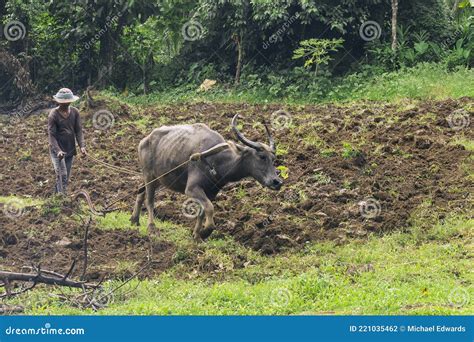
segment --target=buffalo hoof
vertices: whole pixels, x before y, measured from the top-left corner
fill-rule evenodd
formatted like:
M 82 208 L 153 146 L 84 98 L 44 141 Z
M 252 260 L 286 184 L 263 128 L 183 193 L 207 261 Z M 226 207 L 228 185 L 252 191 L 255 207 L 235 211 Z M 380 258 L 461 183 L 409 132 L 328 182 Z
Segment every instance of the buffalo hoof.
M 148 224 L 147 230 L 149 235 L 153 235 L 157 236 L 159 235 L 159 231 L 155 225 L 154 223 L 149 223 L 151 224 Z
M 208 238 L 212 233 L 214 229 L 214 227 L 207 227 L 209 228 L 202 229 L 199 233 L 200 238 L 204 240 Z
M 198 243 L 203 241 L 203 240 L 200 235 L 200 234 L 195 232 L 194 231 L 193 236 L 194 241 Z
M 139 220 L 139 218 L 131 217 L 130 220 L 131 224 L 134 225 L 138 226 L 140 225 Z

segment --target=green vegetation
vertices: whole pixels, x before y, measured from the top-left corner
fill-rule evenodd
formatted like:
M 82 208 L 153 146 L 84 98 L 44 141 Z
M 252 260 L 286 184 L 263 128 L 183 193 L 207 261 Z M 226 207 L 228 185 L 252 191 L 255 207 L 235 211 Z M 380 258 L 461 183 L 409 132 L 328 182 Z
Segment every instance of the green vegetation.
M 329 56 L 329 52 L 335 52 L 342 47 L 344 40 L 342 39 L 319 39 L 311 38 L 313 39 L 305 40 L 300 42 L 300 47 L 294 51 L 292 59 L 298 59 L 302 58 L 305 59 L 304 67 L 310 68 L 315 64 L 315 75 L 317 75 L 317 70 L 320 65 L 327 65 L 332 58 Z
M 474 88 L 466 85 L 474 83 L 474 71 L 463 67 L 451 72 L 446 71 L 442 65 L 426 63 L 396 71 L 385 72 L 378 75 L 363 73 L 355 73 L 339 79 L 333 79 L 330 84 L 324 83 L 317 90 L 304 92 L 290 87 L 295 82 L 288 80 L 279 85 L 279 90 L 274 95 L 270 89 L 270 85 L 266 86 L 263 82 L 243 81 L 241 86 L 230 89 L 219 85 L 215 88 L 205 93 L 197 92 L 197 86 L 188 85 L 146 95 L 132 95 L 124 96 L 116 92 L 106 92 L 106 95 L 133 105 L 146 106 L 156 106 L 167 104 L 188 102 L 257 103 L 279 103 L 283 101 L 287 104 L 305 104 L 325 102 L 351 102 L 363 100 L 368 100 L 390 102 L 397 102 L 407 99 L 436 99 L 459 98 L 465 96 L 474 97 Z M 276 85 L 271 85 L 272 89 L 275 90 Z
M 331 183 L 332 181 L 331 177 L 323 172 L 315 172 L 314 176 L 313 177 L 316 183 L 321 185 L 325 185 Z
M 177 254 L 177 265 L 157 278 L 139 282 L 135 280 L 128 284 L 123 291 L 117 291 L 106 309 L 100 310 L 97 314 L 162 314 L 166 315 L 191 314 L 394 314 L 468 314 L 474 313 L 472 261 L 474 220 L 461 217 L 451 217 L 428 227 L 413 226 L 410 231 L 395 233 L 381 237 L 375 235 L 341 245 L 330 242 L 321 242 L 309 245 L 302 251 L 267 257 L 246 249 L 229 238 L 223 237 L 201 244 L 200 268 L 190 273 L 180 262 Z M 38 290 L 10 301 L 31 306 L 29 314 L 85 314 L 82 310 L 63 305 L 57 297 L 45 295 L 45 290 Z M 163 228 L 163 238 L 181 242 L 183 237 L 171 237 L 170 230 L 182 231 L 182 228 L 166 224 Z M 115 219 L 122 228 L 125 215 L 120 213 L 114 218 L 100 222 L 108 230 Z M 244 267 L 236 268 L 233 260 L 236 255 L 244 256 L 246 260 Z M 113 280 L 105 286 L 110 289 L 121 283 Z M 199 269 L 214 268 L 214 272 L 200 272 Z M 131 265 L 121 265 L 125 269 Z M 136 287 L 131 293 L 127 291 Z
M 474 152 L 474 141 L 472 140 L 470 140 L 462 136 L 458 137 L 456 137 L 456 138 L 453 142 L 454 145 L 462 145 L 466 150 Z
M 138 229 L 142 235 L 147 235 L 147 217 L 142 215 L 140 222 L 140 226 L 131 225 L 130 220 L 130 213 L 120 212 L 112 212 L 103 217 L 97 217 L 97 221 L 99 226 L 104 229 L 117 229 L 118 226 L 121 229 Z M 165 221 L 155 220 L 155 223 L 160 231 L 160 238 L 173 243 L 184 248 L 188 246 L 192 241 L 189 228 L 173 224 Z
M 7 205 L 9 204 L 16 207 L 20 208 L 31 207 L 40 206 L 43 204 L 43 200 L 30 197 L 20 197 L 12 195 L 10 196 L 0 196 L 0 203 Z
M 9 81 L 0 91 L 0 102 L 17 103 L 41 89 L 48 96 L 64 85 L 64 80 L 74 75 L 74 83 L 69 86 L 76 92 L 92 85 L 99 90 L 110 90 L 122 96 L 147 94 L 166 103 L 187 100 L 205 79 L 216 80 L 218 85 L 202 96 L 209 99 L 254 102 L 287 100 L 305 102 L 361 99 L 386 100 L 406 98 L 441 98 L 473 95 L 468 86 L 473 74 L 466 70 L 474 64 L 473 46 L 474 42 L 473 18 L 469 0 L 436 0 L 398 1 L 398 12 L 386 0 L 372 0 L 369 7 L 365 0 L 304 1 L 298 0 L 271 2 L 265 0 L 247 1 L 222 1 L 210 0 L 188 1 L 145 1 L 121 0 L 107 5 L 102 1 L 75 1 L 73 6 L 56 0 L 32 3 L 25 0 L 0 1 L 0 23 L 6 27 L 11 23 L 17 23 L 0 42 L 1 53 L 0 78 Z M 395 25 L 396 36 L 391 35 L 393 25 Z
M 342 157 L 347 159 L 356 157 L 360 155 L 360 151 L 359 151 L 353 147 L 351 143 L 347 142 L 345 142 L 343 143 L 342 152 Z
M 41 215 L 43 216 L 54 215 L 58 215 L 61 213 L 61 209 L 64 204 L 66 200 L 63 196 L 59 195 L 55 195 L 45 200 L 41 208 Z

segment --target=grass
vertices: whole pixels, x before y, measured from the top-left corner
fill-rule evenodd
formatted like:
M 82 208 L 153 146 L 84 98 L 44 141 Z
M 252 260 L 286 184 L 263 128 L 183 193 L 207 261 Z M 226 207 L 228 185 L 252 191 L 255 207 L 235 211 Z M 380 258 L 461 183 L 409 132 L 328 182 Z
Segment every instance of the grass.
M 349 92 L 351 99 L 352 100 L 399 101 L 405 99 L 438 99 L 457 98 L 465 96 L 474 96 L 474 89 L 466 89 L 465 82 L 474 82 L 474 72 L 469 69 L 462 68 L 452 72 L 445 71 L 443 68 L 435 64 L 423 63 L 414 67 L 395 72 L 384 73 L 375 77 L 364 84 L 358 89 Z
M 432 63 L 421 63 L 414 67 L 391 72 L 385 72 L 372 76 L 357 73 L 329 80 L 329 85 L 312 93 L 307 90 L 291 92 L 292 87 L 283 85 L 277 94 L 267 90 L 272 84 L 263 85 L 253 88 L 243 82 L 240 87 L 228 88 L 219 86 L 207 92 L 197 92 L 198 85 L 187 85 L 152 93 L 148 95 L 126 95 L 110 92 L 104 94 L 117 100 L 133 105 L 147 107 L 151 106 L 155 107 L 163 105 L 190 102 L 248 103 L 270 103 L 301 104 L 362 101 L 369 100 L 373 101 L 400 102 L 406 99 L 416 100 L 458 98 L 465 96 L 474 97 L 474 88 L 465 85 L 474 83 L 474 73 L 471 69 L 463 68 L 448 72 L 443 65 Z M 290 86 L 292 81 L 288 80 Z
M 474 275 L 472 271 L 474 219 L 462 217 L 452 217 L 427 228 L 413 227 L 410 231 L 381 236 L 373 235 L 364 240 L 353 240 L 341 246 L 329 241 L 310 244 L 302 251 L 286 253 L 271 257 L 263 256 L 242 246 L 229 237 L 214 238 L 199 246 L 198 270 L 191 271 L 179 263 L 174 267 L 157 278 L 140 281 L 135 280 L 114 294 L 108 306 L 96 314 L 158 314 L 162 315 L 217 314 L 365 314 L 474 314 Z M 50 294 L 50 289 L 41 288 L 9 301 L 13 303 L 27 304 L 29 314 L 95 314 L 89 310 L 85 311 L 66 305 Z M 189 232 L 186 228 L 166 223 L 161 225 L 163 239 L 173 241 L 190 241 Z M 127 214 L 118 213 L 98 222 L 105 229 L 111 229 L 115 226 L 124 227 Z M 244 267 L 235 267 L 235 255 L 245 259 Z M 110 288 L 119 285 L 119 281 L 113 281 L 105 285 Z M 121 268 L 131 268 L 129 264 Z
M 469 151 L 473 152 L 474 150 L 474 140 L 471 140 L 463 136 L 458 136 L 460 137 L 456 137 L 453 142 L 454 145 L 460 145 L 464 147 L 467 151 Z
M 44 202 L 43 200 L 25 196 L 23 197 L 16 196 L 10 195 L 12 196 L 0 196 L 0 203 L 13 207 L 20 209 L 26 208 L 29 207 L 34 207 L 41 206 Z
M 147 215 L 142 215 L 140 219 L 140 226 L 138 227 L 130 223 L 130 213 L 120 212 L 115 212 L 109 213 L 104 217 L 97 217 L 97 222 L 100 227 L 104 229 L 138 229 L 143 236 L 147 235 Z M 179 247 L 186 248 L 192 241 L 189 228 L 168 222 L 155 219 L 155 225 L 160 231 L 160 238 L 173 243 Z

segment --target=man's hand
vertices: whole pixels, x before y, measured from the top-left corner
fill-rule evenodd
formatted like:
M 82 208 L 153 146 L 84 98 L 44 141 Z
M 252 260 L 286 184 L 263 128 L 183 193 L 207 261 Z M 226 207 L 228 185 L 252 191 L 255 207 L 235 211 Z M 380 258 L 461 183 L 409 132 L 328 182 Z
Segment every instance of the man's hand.
M 65 157 L 65 153 L 66 152 L 60 151 L 57 153 L 57 157 L 61 160 Z
M 87 152 L 85 147 L 81 147 L 80 150 L 83 155 L 87 155 Z

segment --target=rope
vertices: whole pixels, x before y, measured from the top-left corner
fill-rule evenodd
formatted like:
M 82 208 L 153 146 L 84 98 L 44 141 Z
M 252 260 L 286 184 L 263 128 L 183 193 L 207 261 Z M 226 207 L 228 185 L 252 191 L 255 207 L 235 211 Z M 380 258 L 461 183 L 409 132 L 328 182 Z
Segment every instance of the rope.
M 106 209 L 119 202 L 133 195 L 135 195 L 140 192 L 140 190 L 144 188 L 148 185 L 158 180 L 176 170 L 187 164 L 191 161 L 193 160 L 189 159 L 170 170 L 150 181 L 139 187 L 138 192 L 136 190 L 132 192 L 130 192 L 124 196 L 118 199 L 107 205 L 104 209 Z
M 192 161 L 198 161 L 210 155 L 218 153 L 224 149 L 229 147 L 228 143 L 221 143 L 203 152 L 192 154 L 189 159 L 183 162 L 177 166 L 139 187 L 138 189 L 130 192 L 109 204 L 101 211 L 102 215 L 115 209 L 108 209 L 113 205 L 131 196 L 141 192 L 142 189 L 146 188 L 146 186 L 160 179 L 182 167 Z M 101 164 L 117 171 L 131 174 L 136 175 L 142 175 L 141 173 L 125 168 L 116 166 L 93 157 L 89 155 L 86 156 L 91 159 Z M 96 214 L 98 213 L 94 208 L 87 193 L 83 190 L 76 195 L 83 195 L 88 203 L 93 213 Z
M 114 170 L 115 171 L 126 173 L 134 175 L 141 175 L 141 172 L 139 172 L 129 169 L 122 167 L 116 166 L 91 156 L 92 155 L 87 154 L 86 156 L 90 159 L 107 167 Z

